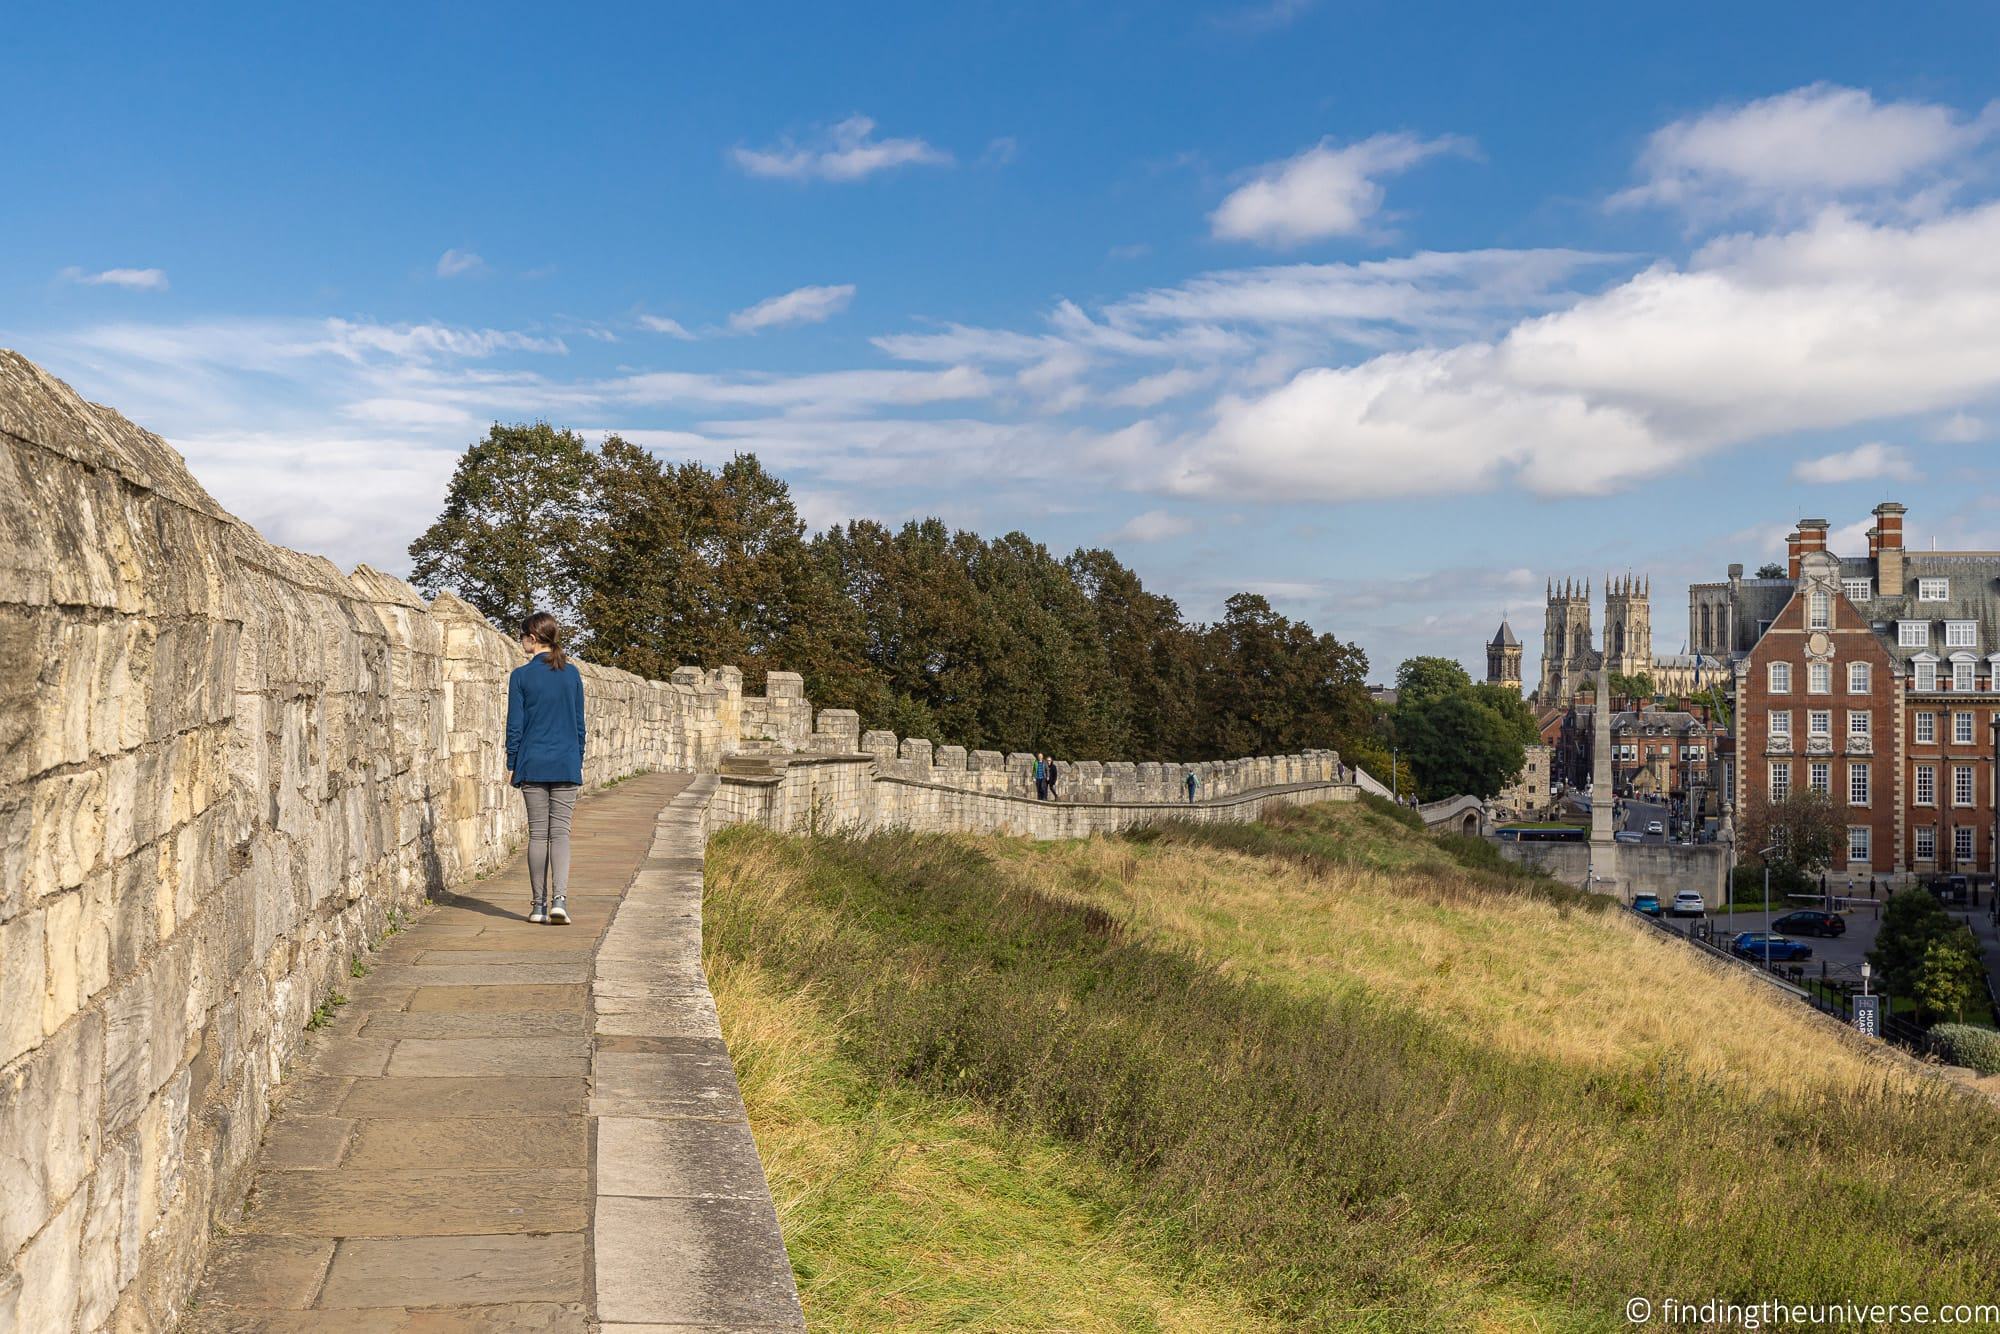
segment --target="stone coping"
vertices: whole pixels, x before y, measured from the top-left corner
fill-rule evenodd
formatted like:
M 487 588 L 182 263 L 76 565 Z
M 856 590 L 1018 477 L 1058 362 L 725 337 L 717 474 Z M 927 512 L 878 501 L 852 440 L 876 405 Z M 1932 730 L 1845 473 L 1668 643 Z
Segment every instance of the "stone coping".
M 1354 782 L 1331 780 L 1261 786 L 1225 797 L 1200 799 L 1194 802 L 1171 801 L 1083 802 L 1060 799 L 1047 800 L 1010 793 L 997 793 L 877 773 L 874 781 L 1016 804 L 1032 809 L 1118 810 L 1166 811 L 1200 809 L 1226 809 L 1247 803 L 1265 800 L 1275 795 L 1320 790 L 1351 790 L 1357 788 Z
M 592 1223 L 596 1316 L 606 1330 L 725 1328 L 739 1331 L 805 1330 L 805 1321 L 773 1204 L 701 963 L 701 908 L 708 807 L 720 780 L 705 774 L 660 811 L 652 846 L 605 933 L 593 967 L 591 1087 L 588 1112 L 596 1152 Z

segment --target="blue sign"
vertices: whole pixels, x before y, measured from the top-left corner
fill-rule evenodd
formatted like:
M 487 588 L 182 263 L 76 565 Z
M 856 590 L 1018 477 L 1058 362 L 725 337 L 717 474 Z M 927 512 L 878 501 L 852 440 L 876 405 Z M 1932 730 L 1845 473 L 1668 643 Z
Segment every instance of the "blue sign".
M 1870 1037 L 1880 1037 L 1880 1018 L 1879 1013 L 1880 997 L 1876 995 L 1853 996 L 1852 1024 L 1859 1032 Z

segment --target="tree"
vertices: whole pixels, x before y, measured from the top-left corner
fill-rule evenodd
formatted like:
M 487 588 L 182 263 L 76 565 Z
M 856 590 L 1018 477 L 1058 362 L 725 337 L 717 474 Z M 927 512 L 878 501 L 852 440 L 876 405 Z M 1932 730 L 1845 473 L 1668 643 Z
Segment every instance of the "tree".
M 1541 736 L 1536 716 L 1518 691 L 1495 683 L 1479 683 L 1471 688 L 1475 699 L 1502 719 L 1524 747 L 1541 743 Z
M 1766 563 L 1759 566 L 1755 573 L 1755 577 L 1761 579 L 1783 579 L 1789 577 L 1787 566 L 1775 563 Z
M 1949 935 L 1928 941 L 1916 981 L 1915 996 L 1925 1013 L 1941 1018 L 1948 1014 L 1962 1023 L 1965 1009 L 1978 993 L 1982 979 L 1979 961 L 1967 944 L 1965 933 L 1955 930 Z
M 1882 978 L 1884 989 L 1901 996 L 1918 998 L 1932 944 L 1952 940 L 1962 929 L 1931 893 L 1921 889 L 1910 889 L 1892 895 L 1884 908 L 1876 942 L 1866 957 Z
M 1398 669 L 1396 679 L 1399 705 L 1406 704 L 1415 705 L 1470 689 L 1473 683 L 1466 669 L 1457 660 L 1433 656 L 1419 656 L 1405 660 Z
M 1620 672 L 1610 672 L 1609 685 L 1613 697 L 1631 699 L 1650 699 L 1656 693 L 1654 683 L 1649 673 L 1628 674 Z
M 1404 756 L 1414 769 L 1421 793 L 1428 801 L 1465 793 L 1483 799 L 1496 795 L 1519 774 L 1525 758 L 1523 744 L 1509 722 L 1482 705 L 1468 689 L 1406 706 L 1399 698 L 1395 718 L 1396 733 Z
M 1771 861 L 1810 878 L 1831 862 L 1845 843 L 1846 828 L 1843 816 L 1827 794 L 1801 790 L 1776 803 L 1764 801 L 1750 808 L 1739 845 L 1755 849 L 1773 847 Z
M 510 628 L 533 611 L 548 610 L 566 625 L 575 625 L 578 587 L 574 567 L 590 490 L 591 457 L 580 435 L 539 422 L 509 426 L 496 423 L 458 459 L 442 515 L 410 545 L 413 583 L 429 597 L 450 588 L 491 619 Z

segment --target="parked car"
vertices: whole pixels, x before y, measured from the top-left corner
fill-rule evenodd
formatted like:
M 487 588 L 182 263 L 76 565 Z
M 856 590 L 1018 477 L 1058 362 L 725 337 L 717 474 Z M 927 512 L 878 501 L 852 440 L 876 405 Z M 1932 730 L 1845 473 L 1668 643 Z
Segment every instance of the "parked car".
M 1675 916 L 1701 916 L 1706 914 L 1705 901 L 1700 893 L 1693 891 L 1681 891 L 1675 895 L 1669 913 Z
M 1627 830 L 1616 830 L 1613 836 L 1615 841 L 1621 843 L 1642 843 L 1644 836 L 1637 831 Z
M 1655 894 L 1639 894 L 1634 897 L 1631 906 L 1635 912 L 1655 917 L 1661 917 L 1663 910 L 1659 897 Z
M 1663 822 L 1658 820 L 1653 820 L 1647 824 L 1645 832 L 1650 835 L 1662 835 L 1666 832 Z
M 1824 937 L 1838 937 L 1844 934 L 1847 928 L 1845 919 L 1840 914 L 1821 910 L 1798 910 L 1779 917 L 1772 924 L 1774 931 L 1796 935 L 1806 935 Z
M 1731 952 L 1741 957 L 1762 961 L 1766 959 L 1775 962 L 1794 962 L 1808 960 L 1812 957 L 1812 948 L 1803 942 L 1772 932 L 1743 932 L 1734 937 L 1730 945 Z

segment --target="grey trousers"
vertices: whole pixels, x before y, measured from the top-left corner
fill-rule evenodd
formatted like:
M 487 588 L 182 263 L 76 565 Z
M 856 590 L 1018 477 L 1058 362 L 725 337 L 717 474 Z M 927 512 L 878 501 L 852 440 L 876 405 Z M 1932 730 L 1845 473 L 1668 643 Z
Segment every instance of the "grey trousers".
M 528 861 L 533 903 L 541 905 L 565 898 L 570 861 L 570 832 L 573 807 L 580 785 L 572 783 L 526 782 L 520 786 L 525 799 L 529 828 Z

